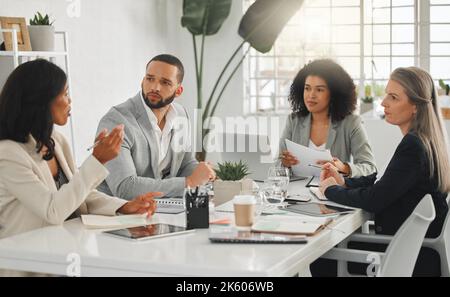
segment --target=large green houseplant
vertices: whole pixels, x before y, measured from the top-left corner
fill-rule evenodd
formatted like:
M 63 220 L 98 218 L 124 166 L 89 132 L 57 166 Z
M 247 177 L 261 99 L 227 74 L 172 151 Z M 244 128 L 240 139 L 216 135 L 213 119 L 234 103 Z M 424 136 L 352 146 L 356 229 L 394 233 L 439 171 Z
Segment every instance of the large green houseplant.
M 256 0 L 249 8 L 241 19 L 238 33 L 243 39 L 231 56 L 218 77 L 209 95 L 205 101 L 203 95 L 203 75 L 205 44 L 205 38 L 217 33 L 229 15 L 231 8 L 232 0 L 183 0 L 183 9 L 182 24 L 192 35 L 196 70 L 197 92 L 197 108 L 202 111 L 201 127 L 202 136 L 206 137 L 209 132 L 209 128 L 204 128 L 204 123 L 208 118 L 213 117 L 225 90 L 232 78 L 243 62 L 251 47 L 262 53 L 266 53 L 270 51 L 280 33 L 286 24 L 302 5 L 303 0 Z M 197 153 L 197 159 L 204 160 L 206 156 L 206 152 L 202 146 L 202 152 Z M 246 43 L 250 45 L 242 56 L 242 49 Z M 230 68 L 234 63 L 234 69 Z M 200 42 L 198 47 L 198 38 Z

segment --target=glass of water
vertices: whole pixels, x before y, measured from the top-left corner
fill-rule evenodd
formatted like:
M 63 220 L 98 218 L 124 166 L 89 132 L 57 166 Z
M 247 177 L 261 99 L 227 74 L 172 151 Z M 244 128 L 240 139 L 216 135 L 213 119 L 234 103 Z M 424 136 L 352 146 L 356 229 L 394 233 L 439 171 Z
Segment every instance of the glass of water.
M 282 204 L 288 195 L 288 187 L 290 179 L 289 174 L 290 176 L 289 169 L 284 167 L 273 167 L 269 169 L 267 181 L 264 183 L 267 183 L 266 187 L 271 189 L 271 195 L 266 198 L 267 202 L 273 204 Z

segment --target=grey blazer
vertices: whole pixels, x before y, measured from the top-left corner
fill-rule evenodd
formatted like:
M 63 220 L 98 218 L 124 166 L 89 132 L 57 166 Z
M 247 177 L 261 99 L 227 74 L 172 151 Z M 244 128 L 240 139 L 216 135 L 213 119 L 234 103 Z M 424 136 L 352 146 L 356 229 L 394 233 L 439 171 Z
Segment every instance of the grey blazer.
M 368 137 L 362 125 L 362 121 L 360 117 L 355 115 L 350 115 L 340 122 L 332 123 L 329 130 L 326 149 L 331 151 L 332 156 L 338 158 L 343 162 L 348 163 L 351 168 L 352 177 L 366 176 L 377 172 L 374 158 L 371 147 L 368 142 Z M 285 128 L 280 141 L 280 152 L 285 151 L 286 149 L 285 139 L 287 139 L 304 146 L 308 146 L 310 141 L 311 119 L 311 114 L 305 117 L 301 117 L 291 114 L 288 118 Z M 353 162 L 350 161 L 353 156 Z
M 171 142 L 172 160 L 170 174 L 163 179 L 158 169 L 159 148 L 150 122 L 139 92 L 135 97 L 128 100 L 124 103 L 112 108 L 100 121 L 97 134 L 104 128 L 110 130 L 121 123 L 125 125 L 125 136 L 119 156 L 106 164 L 110 174 L 98 189 L 105 193 L 129 200 L 148 192 L 162 192 L 168 197 L 182 196 L 185 185 L 185 177 L 190 176 L 198 164 L 191 151 L 189 144 L 175 150 Z M 172 130 L 172 142 L 182 140 L 180 143 L 188 140 L 190 128 L 185 126 L 186 130 Z M 188 126 L 189 124 L 187 112 L 180 104 L 172 103 L 179 117 L 183 117 Z

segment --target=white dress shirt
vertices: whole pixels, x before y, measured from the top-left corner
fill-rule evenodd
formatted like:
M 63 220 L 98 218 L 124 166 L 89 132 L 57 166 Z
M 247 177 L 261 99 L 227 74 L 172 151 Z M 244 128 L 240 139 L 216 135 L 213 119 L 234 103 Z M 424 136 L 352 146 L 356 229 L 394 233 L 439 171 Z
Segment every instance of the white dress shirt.
M 143 101 L 147 115 L 151 124 L 157 140 L 157 144 L 159 148 L 159 167 L 158 169 L 160 173 L 165 169 L 171 165 L 172 157 L 172 150 L 170 149 L 172 136 L 172 132 L 174 121 L 178 114 L 171 104 L 169 105 L 169 109 L 165 117 L 165 125 L 162 131 L 158 125 L 158 122 L 156 117 L 152 110 L 147 106 L 141 92 L 141 98 Z
M 326 143 L 320 146 L 316 146 L 312 140 L 310 140 L 309 143 L 309 148 L 320 151 L 325 151 L 326 149 Z

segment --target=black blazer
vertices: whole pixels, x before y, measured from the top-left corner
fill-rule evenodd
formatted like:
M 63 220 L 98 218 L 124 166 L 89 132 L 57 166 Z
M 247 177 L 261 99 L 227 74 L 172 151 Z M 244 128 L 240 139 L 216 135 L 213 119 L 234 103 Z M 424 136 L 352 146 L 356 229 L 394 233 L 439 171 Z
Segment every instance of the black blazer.
M 402 140 L 397 149 L 382 178 L 376 183 L 376 175 L 352 179 L 346 179 L 347 188 L 337 186 L 329 187 L 324 195 L 330 200 L 348 206 L 360 208 L 375 214 L 376 234 L 394 235 L 403 223 L 410 215 L 421 200 L 427 194 L 431 194 L 436 212 L 436 216 L 427 233 L 427 237 L 437 237 L 440 233 L 448 211 L 448 206 L 446 200 L 447 194 L 439 192 L 436 177 L 430 178 L 429 169 L 429 163 L 423 143 L 415 134 L 409 133 Z

